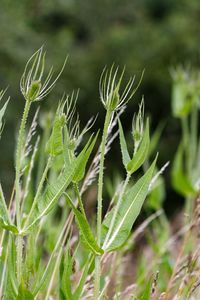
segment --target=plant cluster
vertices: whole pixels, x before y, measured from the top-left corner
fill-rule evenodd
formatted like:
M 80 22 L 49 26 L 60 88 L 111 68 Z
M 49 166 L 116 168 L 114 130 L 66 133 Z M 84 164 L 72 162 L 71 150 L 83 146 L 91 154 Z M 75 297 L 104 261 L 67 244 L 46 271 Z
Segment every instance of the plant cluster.
M 15 155 L 15 178 L 10 200 L 6 196 L 0 184 L 0 298 L 6 300 L 59 299 L 63 300 L 80 299 L 161 299 L 191 299 L 197 295 L 200 282 L 198 277 L 200 265 L 199 250 L 200 201 L 198 195 L 198 166 L 199 160 L 198 121 L 199 95 L 198 78 L 196 74 L 189 80 L 183 70 L 174 71 L 173 96 L 173 114 L 180 118 L 183 126 L 183 140 L 180 144 L 172 167 L 172 184 L 186 199 L 186 217 L 175 234 L 171 233 L 172 228 L 162 208 L 162 203 L 165 187 L 162 175 L 168 163 L 158 170 L 156 165 L 157 157 L 154 153 L 164 125 L 160 124 L 150 140 L 149 120 L 144 113 L 144 99 L 140 103 L 138 112 L 134 115 L 132 123 L 132 145 L 128 146 L 120 118 L 128 102 L 134 95 L 138 87 L 134 77 L 124 83 L 124 70 L 120 73 L 118 67 L 112 66 L 103 70 L 99 83 L 100 99 L 105 109 L 105 118 L 103 130 L 96 133 L 90 133 L 95 120 L 91 118 L 82 130 L 76 109 L 78 93 L 64 94 L 54 114 L 41 114 L 40 118 L 38 107 L 29 126 L 30 111 L 34 102 L 39 102 L 51 92 L 62 72 L 66 61 L 58 75 L 54 75 L 52 67 L 46 76 L 45 53 L 41 47 L 28 61 L 20 82 L 20 88 L 25 101 L 25 105 L 18 133 Z M 107 213 L 103 213 L 105 205 L 104 192 L 106 185 L 105 159 L 115 137 L 119 137 L 119 146 L 126 175 L 113 189 Z M 89 218 L 86 208 L 87 200 L 87 190 L 93 184 L 97 189 L 96 201 L 97 211 L 94 218 Z M 137 228 L 132 231 L 133 226 L 143 206 L 149 215 Z M 0 109 L 0 131 L 2 135 L 4 125 L 3 118 L 9 102 L 8 98 Z M 6 95 L 4 90 L 0 94 L 0 101 Z M 43 130 L 38 135 L 38 122 Z M 138 250 L 143 243 L 141 254 Z M 100 145 L 96 146 L 99 139 Z

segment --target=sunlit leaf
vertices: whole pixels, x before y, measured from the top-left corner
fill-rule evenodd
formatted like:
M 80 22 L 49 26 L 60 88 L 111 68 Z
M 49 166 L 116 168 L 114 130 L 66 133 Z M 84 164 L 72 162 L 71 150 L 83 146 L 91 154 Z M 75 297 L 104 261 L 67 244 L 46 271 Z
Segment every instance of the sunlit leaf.
M 156 160 L 156 158 L 151 166 L 143 176 L 143 177 L 138 180 L 125 194 L 123 198 L 120 206 L 117 213 L 112 232 L 109 239 L 103 249 L 108 252 L 108 251 L 112 251 L 120 247 L 124 244 L 128 237 L 130 233 L 132 227 L 135 221 L 139 214 L 145 199 L 147 195 L 150 182 L 154 171 Z M 103 222 L 102 231 L 103 240 L 104 240 L 108 232 L 111 221 L 114 214 L 115 206 L 107 215 Z

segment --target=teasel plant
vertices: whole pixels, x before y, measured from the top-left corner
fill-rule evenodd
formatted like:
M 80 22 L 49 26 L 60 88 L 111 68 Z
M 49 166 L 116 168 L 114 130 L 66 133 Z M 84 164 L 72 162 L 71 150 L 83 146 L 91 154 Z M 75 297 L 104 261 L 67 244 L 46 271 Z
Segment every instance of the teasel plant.
M 171 73 L 173 81 L 172 92 L 172 112 L 174 117 L 178 119 L 181 125 L 182 134 L 174 160 L 172 171 L 172 184 L 175 190 L 185 198 L 186 206 L 187 221 L 191 222 L 191 216 L 192 216 L 195 203 L 195 200 L 199 193 L 199 181 L 200 153 L 200 144 L 198 136 L 199 120 L 199 108 L 200 86 L 200 76 L 199 71 L 190 68 L 186 68 L 179 66 L 172 69 Z
M 135 77 L 131 78 L 124 87 L 124 68 L 120 74 L 118 67 L 105 68 L 100 78 L 100 99 L 105 109 L 105 119 L 102 133 L 90 133 L 96 118 L 90 119 L 82 130 L 80 120 L 76 110 L 76 104 L 79 94 L 74 92 L 70 95 L 65 93 L 59 102 L 55 113 L 41 114 L 38 108 L 28 129 L 29 114 L 32 103 L 41 101 L 51 92 L 62 73 L 66 63 L 66 59 L 60 72 L 54 77 L 52 67 L 45 78 L 46 69 L 45 52 L 41 47 L 28 61 L 20 82 L 20 88 L 25 101 L 24 111 L 18 133 L 15 160 L 15 180 L 10 200 L 6 198 L 0 184 L 0 225 L 1 229 L 0 250 L 0 272 L 1 276 L 0 285 L 1 298 L 6 300 L 15 299 L 46 299 L 87 299 L 88 295 L 93 299 L 102 299 L 109 280 L 102 278 L 102 269 L 109 257 L 118 252 L 126 243 L 130 235 L 132 227 L 141 210 L 152 183 L 157 156 L 140 179 L 131 183 L 133 174 L 141 168 L 147 158 L 150 144 L 149 129 L 149 122 L 144 115 L 144 102 L 142 101 L 132 123 L 132 133 L 133 143 L 131 151 L 127 145 L 123 128 L 120 118 L 127 104 L 133 97 L 141 81 L 135 86 Z M 127 176 L 114 193 L 110 208 L 104 218 L 102 213 L 103 199 L 105 158 L 113 141 L 119 136 L 122 160 Z M 97 222 L 95 227 L 91 225 L 86 212 L 83 197 L 85 192 L 98 178 L 97 197 Z M 2 134 L 4 123 L 4 115 L 8 106 L 9 97 L 0 108 L 0 129 Z M 43 130 L 42 134 L 38 135 L 38 122 Z M 6 96 L 3 90 L 0 94 L 0 102 Z M 97 142 L 101 136 L 101 140 L 99 148 Z M 84 260 L 81 267 L 80 256 Z M 76 232 L 74 228 L 74 219 L 76 224 Z M 76 256 L 80 257 L 78 265 Z M 92 154 L 96 148 L 96 155 Z M 78 273 L 78 279 L 74 276 Z

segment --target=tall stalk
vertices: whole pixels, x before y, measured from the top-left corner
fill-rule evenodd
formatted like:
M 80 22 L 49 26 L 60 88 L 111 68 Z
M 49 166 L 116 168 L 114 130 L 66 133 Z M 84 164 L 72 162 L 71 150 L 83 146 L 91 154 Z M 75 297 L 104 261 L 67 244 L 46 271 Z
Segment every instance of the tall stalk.
M 108 109 L 106 113 L 106 115 L 104 125 L 103 133 L 101 145 L 100 162 L 99 170 L 98 187 L 97 209 L 97 242 L 100 246 L 101 236 L 101 232 L 102 212 L 102 202 L 103 184 L 103 180 L 104 162 L 105 152 L 106 142 L 108 134 L 108 130 L 110 122 L 112 115 L 112 111 Z M 96 256 L 95 261 L 95 270 L 94 291 L 94 299 L 97 300 L 99 296 L 100 286 L 101 264 L 100 266 L 101 261 L 101 257 L 100 256 Z
M 16 203 L 16 214 L 17 226 L 20 233 L 21 227 L 21 222 L 20 203 L 20 199 L 21 201 L 20 194 L 21 194 L 20 181 L 21 165 L 23 153 L 24 139 L 25 132 L 25 128 L 30 108 L 31 104 L 31 101 L 26 100 L 23 114 L 22 119 L 20 126 L 16 151 L 16 165 L 15 170 L 16 168 L 15 188 L 16 194 L 15 193 Z M 19 283 L 20 283 L 22 275 L 22 266 L 23 260 L 22 256 L 23 248 L 23 237 L 19 235 L 18 235 L 16 239 L 17 259 L 17 278 Z

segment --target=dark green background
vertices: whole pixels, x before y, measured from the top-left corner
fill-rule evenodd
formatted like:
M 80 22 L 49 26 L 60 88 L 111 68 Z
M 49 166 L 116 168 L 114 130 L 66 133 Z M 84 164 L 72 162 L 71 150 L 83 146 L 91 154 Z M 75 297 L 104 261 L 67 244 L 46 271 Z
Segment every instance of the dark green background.
M 69 60 L 61 78 L 49 99 L 41 103 L 41 110 L 54 110 L 63 91 L 70 92 L 74 89 L 80 88 L 78 106 L 83 125 L 90 116 L 100 113 L 95 127 L 102 126 L 104 110 L 99 100 L 98 89 L 98 81 L 102 70 L 105 65 L 111 65 L 113 62 L 122 67 L 126 64 L 126 72 L 127 76 L 135 74 L 138 81 L 144 68 L 145 74 L 141 85 L 122 120 L 127 130 L 131 128 L 132 116 L 142 96 L 145 96 L 146 111 L 152 116 L 152 130 L 162 120 L 166 120 L 166 126 L 159 145 L 160 157 L 159 161 L 160 165 L 172 158 L 180 137 L 180 129 L 178 121 L 171 118 L 171 86 L 170 67 L 180 64 L 188 64 L 199 67 L 200 37 L 200 5 L 199 0 L 137 0 L 133 1 L 129 0 L 33 0 L 0 0 L 0 87 L 5 88 L 9 86 L 7 94 L 11 95 L 10 105 L 7 111 L 6 124 L 1 142 L 0 174 L 2 182 L 9 188 L 13 177 L 13 158 L 16 130 L 23 107 L 24 101 L 19 89 L 19 81 L 26 61 L 34 51 L 44 44 L 47 54 L 47 65 L 53 64 L 56 71 L 60 68 L 66 55 L 69 54 Z M 118 151 L 115 144 L 111 159 Z

